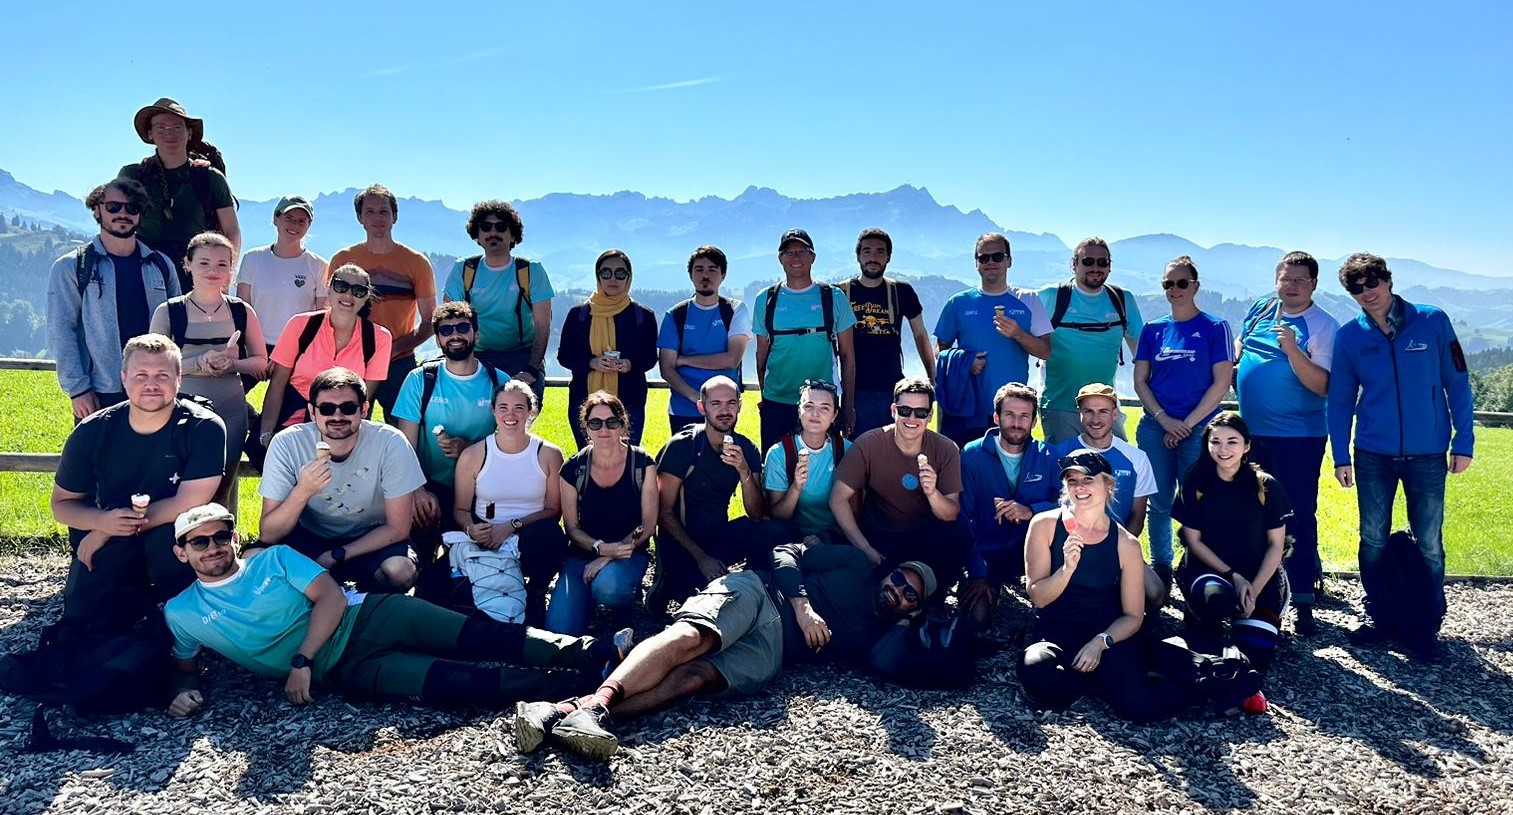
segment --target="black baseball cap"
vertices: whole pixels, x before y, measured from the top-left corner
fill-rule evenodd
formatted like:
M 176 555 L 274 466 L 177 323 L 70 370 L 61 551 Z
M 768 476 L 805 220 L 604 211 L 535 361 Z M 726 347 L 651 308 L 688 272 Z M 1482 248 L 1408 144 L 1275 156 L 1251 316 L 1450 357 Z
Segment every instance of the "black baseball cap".
M 799 241 L 810 250 L 814 250 L 814 245 L 809 235 L 806 230 L 798 228 L 794 228 L 786 231 L 783 235 L 780 241 L 779 252 L 791 241 Z
M 1080 448 L 1070 452 L 1059 460 L 1060 475 L 1064 478 L 1067 472 L 1078 472 L 1090 476 L 1095 476 L 1101 474 L 1112 474 L 1112 469 L 1107 459 L 1098 451 L 1088 448 Z

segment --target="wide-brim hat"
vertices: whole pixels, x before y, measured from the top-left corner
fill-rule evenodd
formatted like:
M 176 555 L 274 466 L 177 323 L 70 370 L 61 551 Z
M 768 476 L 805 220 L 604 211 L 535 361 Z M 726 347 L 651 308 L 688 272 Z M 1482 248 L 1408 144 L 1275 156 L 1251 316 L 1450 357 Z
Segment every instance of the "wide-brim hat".
M 134 116 L 134 126 L 142 142 L 150 144 L 149 133 L 150 121 L 153 116 L 160 113 L 169 113 L 180 117 L 185 120 L 188 130 L 190 143 L 201 141 L 203 137 L 203 120 L 190 116 L 182 105 L 172 98 L 162 97 L 152 104 L 141 108 Z

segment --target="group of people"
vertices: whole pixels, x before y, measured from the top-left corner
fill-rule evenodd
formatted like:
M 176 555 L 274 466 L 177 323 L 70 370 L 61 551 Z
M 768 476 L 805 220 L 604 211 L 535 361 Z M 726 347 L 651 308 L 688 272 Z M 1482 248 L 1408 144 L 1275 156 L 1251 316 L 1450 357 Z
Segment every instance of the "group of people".
M 205 646 L 285 683 L 291 701 L 308 702 L 312 685 L 437 704 L 519 702 L 515 727 L 522 751 L 547 740 L 601 758 L 617 748 L 606 717 L 650 710 L 693 692 L 755 692 L 792 662 L 834 658 L 893 677 L 911 657 L 909 632 L 951 597 L 966 636 L 989 633 L 1004 592 L 1023 591 L 1036 612 L 1019 676 L 1035 703 L 1060 707 L 1092 692 L 1133 720 L 1164 718 L 1184 701 L 1142 668 L 1142 625 L 1179 588 L 1193 626 L 1222 627 L 1264 672 L 1291 603 L 1300 635 L 1311 634 L 1319 564 L 1315 511 L 1325 439 L 1332 442 L 1339 484 L 1359 491 L 1362 574 L 1370 610 L 1399 481 L 1426 566 L 1442 583 L 1444 474 L 1469 467 L 1474 433 L 1465 361 L 1445 313 L 1398 298 L 1383 258 L 1353 254 L 1338 275 L 1363 312 L 1341 326 L 1313 301 L 1320 265 L 1299 251 L 1276 264 L 1275 295 L 1257 301 L 1238 332 L 1198 307 L 1199 271 L 1186 255 L 1168 263 L 1161 282 L 1171 313 L 1146 322 L 1130 293 L 1112 284 L 1109 244 L 1091 237 L 1074 247 L 1068 280 L 1035 292 L 1009 285 L 1010 239 L 988 232 L 973 247 L 980 284 L 949 298 L 929 338 L 915 289 L 886 275 L 893 241 L 879 228 L 857 236 L 858 276 L 834 286 L 811 278 L 816 245 L 802 228 L 783 233 L 776 252 L 784 277 L 747 304 L 720 293 L 729 262 L 719 247 L 698 246 L 687 261 L 693 295 L 658 317 L 631 297 L 632 259 L 616 248 L 595 260 L 596 291 L 566 315 L 556 357 L 572 374 L 567 401 L 577 451 L 571 455 L 531 431 L 542 404 L 554 289 L 542 264 L 516 255 L 524 224 L 507 201 L 480 201 L 465 224 L 482 253 L 456 261 L 438 295 L 428 260 L 392 238 L 399 200 L 379 184 L 358 193 L 353 208 L 368 237 L 325 261 L 302 245 L 315 213 L 308 198 L 288 195 L 274 207 L 275 243 L 242 254 L 234 199 L 200 121 L 166 98 L 139 111 L 135 129 L 155 152 L 87 196 L 101 233 L 57 262 L 49 282 L 48 338 L 78 425 L 64 447 L 51 505 L 76 549 L 65 590 L 64 616 L 107 617 L 143 593 L 163 603 L 182 677 L 170 711 L 185 715 L 201 705 L 193 657 Z M 260 539 L 238 550 L 235 485 L 244 447 L 262 467 Z M 635 647 L 628 628 L 607 639 L 585 636 L 599 606 L 619 629 L 652 570 L 645 605 L 673 622 Z M 655 456 L 640 447 L 651 368 L 668 383 L 671 438 Z M 471 616 L 405 595 L 432 573 L 472 582 Z M 742 357 L 755 334 L 760 443 L 735 430 L 743 402 Z M 1129 350 L 1142 415 L 1130 444 L 1113 379 Z M 904 334 L 912 335 L 926 376 L 903 376 Z M 247 409 L 245 389 L 268 380 L 261 413 Z M 418 363 L 415 349 L 434 336 L 442 357 Z M 1351 639 L 1367 644 L 1383 637 L 1367 623 Z M 1031 358 L 1044 370 L 1043 388 L 1030 387 Z M 1240 409 L 1220 410 L 1233 385 Z M 1434 641 L 1407 644 L 1432 659 Z

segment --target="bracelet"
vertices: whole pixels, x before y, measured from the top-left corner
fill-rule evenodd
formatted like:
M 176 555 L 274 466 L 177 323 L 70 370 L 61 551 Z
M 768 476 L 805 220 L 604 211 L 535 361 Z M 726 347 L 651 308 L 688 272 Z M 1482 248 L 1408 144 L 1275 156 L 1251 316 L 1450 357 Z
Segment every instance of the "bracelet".
M 1159 418 L 1167 414 L 1167 410 L 1166 412 L 1164 408 L 1158 409 L 1154 416 L 1155 418 Z

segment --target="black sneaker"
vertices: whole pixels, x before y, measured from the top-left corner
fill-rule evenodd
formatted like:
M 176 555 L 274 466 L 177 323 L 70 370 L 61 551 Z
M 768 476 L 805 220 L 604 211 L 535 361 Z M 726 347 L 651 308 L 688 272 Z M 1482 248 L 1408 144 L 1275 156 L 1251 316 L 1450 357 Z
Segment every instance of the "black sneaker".
M 1436 638 L 1430 638 L 1407 644 L 1406 648 L 1411 657 L 1416 661 L 1427 664 L 1434 664 L 1439 662 L 1441 655 L 1440 646 Z
M 599 761 L 606 761 L 615 755 L 619 748 L 618 739 L 603 726 L 609 721 L 609 713 L 605 708 L 597 706 L 579 708 L 568 714 L 551 728 L 550 733 L 555 742 L 582 756 Z
M 554 728 L 566 715 L 550 702 L 517 702 L 514 729 L 518 753 L 529 754 L 537 750 Z
M 1348 640 L 1352 645 L 1368 647 L 1385 645 L 1391 639 L 1382 631 L 1369 623 L 1363 623 L 1348 633 Z
M 1294 630 L 1299 637 L 1314 637 L 1318 632 L 1318 627 L 1314 618 L 1311 605 L 1299 605 L 1295 607 L 1296 615 Z

